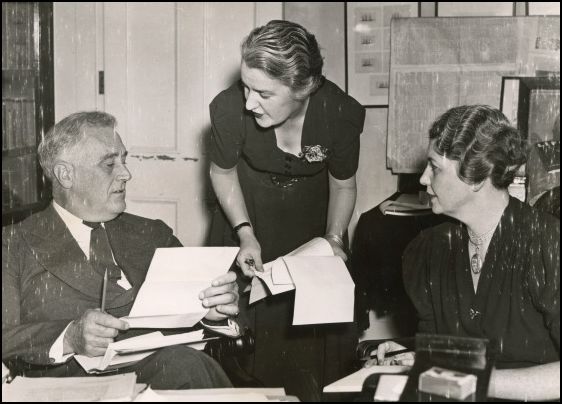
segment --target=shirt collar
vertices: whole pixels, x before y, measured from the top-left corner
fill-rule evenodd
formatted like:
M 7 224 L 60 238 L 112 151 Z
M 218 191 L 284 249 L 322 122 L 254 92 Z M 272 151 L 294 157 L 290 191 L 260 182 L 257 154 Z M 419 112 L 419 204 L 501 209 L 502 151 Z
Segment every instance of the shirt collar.
M 92 229 L 84 224 L 81 219 L 74 215 L 54 201 L 53 202 L 53 206 L 56 211 L 59 215 L 78 244 L 86 256 L 89 257 L 89 248 L 91 231 Z

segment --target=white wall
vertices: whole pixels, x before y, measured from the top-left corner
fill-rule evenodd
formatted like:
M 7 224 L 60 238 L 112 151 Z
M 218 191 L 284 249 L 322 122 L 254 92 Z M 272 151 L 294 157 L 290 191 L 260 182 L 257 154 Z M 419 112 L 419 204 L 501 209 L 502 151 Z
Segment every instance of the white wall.
M 201 245 L 205 243 L 210 219 L 207 206 L 210 196 L 205 141 L 210 129 L 208 106 L 213 97 L 237 79 L 240 61 L 239 48 L 241 40 L 257 25 L 282 17 L 282 3 L 237 2 L 139 3 L 110 2 L 100 3 L 62 3 L 54 2 L 55 113 L 57 121 L 71 113 L 83 110 L 104 110 L 116 116 L 119 132 L 129 152 L 128 164 L 134 178 L 127 186 L 127 211 L 147 217 L 164 219 L 184 245 Z M 98 94 L 98 71 L 105 71 L 105 94 Z

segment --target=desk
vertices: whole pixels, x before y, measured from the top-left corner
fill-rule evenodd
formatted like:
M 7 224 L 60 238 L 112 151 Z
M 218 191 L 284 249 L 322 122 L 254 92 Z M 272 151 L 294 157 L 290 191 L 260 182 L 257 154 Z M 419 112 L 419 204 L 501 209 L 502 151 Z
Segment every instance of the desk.
M 408 216 L 400 216 L 384 215 L 380 210 L 379 205 L 361 215 L 356 229 L 352 247 L 351 265 L 352 271 L 357 287 L 357 316 L 358 325 L 362 331 L 369 327 L 368 310 L 374 310 L 379 317 L 392 314 L 403 320 L 397 324 L 400 336 L 407 336 L 414 335 L 417 323 L 414 309 L 408 298 L 404 289 L 401 272 L 401 258 L 404 250 L 410 241 L 424 229 L 448 221 L 455 221 L 443 215 L 437 215 L 430 213 L 426 215 Z M 386 200 L 394 200 L 401 194 L 397 192 Z

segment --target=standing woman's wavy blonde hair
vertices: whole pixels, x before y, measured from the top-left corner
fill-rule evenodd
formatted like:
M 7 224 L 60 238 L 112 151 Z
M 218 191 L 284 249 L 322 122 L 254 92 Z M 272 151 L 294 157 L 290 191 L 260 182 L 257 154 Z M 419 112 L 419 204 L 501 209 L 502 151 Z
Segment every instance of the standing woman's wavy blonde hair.
M 318 44 L 314 36 L 300 25 L 289 21 L 273 20 L 264 26 L 255 28 L 241 44 L 242 61 L 250 68 L 254 68 L 262 70 L 270 77 L 278 80 L 290 88 L 298 98 L 306 98 L 322 84 L 322 73 L 323 61 Z

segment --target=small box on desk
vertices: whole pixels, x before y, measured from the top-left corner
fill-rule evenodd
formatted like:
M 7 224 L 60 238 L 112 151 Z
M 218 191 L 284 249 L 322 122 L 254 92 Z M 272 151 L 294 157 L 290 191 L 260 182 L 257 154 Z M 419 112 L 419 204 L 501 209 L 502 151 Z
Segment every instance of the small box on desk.
M 420 375 L 418 389 L 423 392 L 440 395 L 445 397 L 459 400 L 463 400 L 470 395 L 475 393 L 477 380 L 476 376 L 472 374 L 468 374 L 438 367 L 433 367 Z

